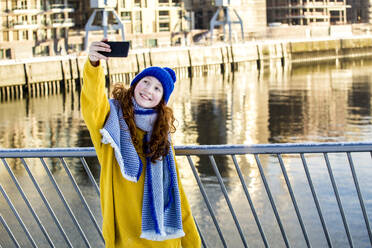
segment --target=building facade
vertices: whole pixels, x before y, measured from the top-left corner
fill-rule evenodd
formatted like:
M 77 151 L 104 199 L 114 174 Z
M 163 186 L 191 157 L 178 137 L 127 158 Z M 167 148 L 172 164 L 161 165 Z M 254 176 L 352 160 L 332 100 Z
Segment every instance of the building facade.
M 291 25 L 314 25 L 347 24 L 347 9 L 351 7 L 351 6 L 347 4 L 346 0 L 267 0 L 267 21 L 269 25 L 273 23 L 281 23 Z
M 372 24 L 372 0 L 347 0 L 347 2 L 351 7 L 347 12 L 348 21 L 351 23 L 367 23 Z
M 50 55 L 61 50 L 65 43 L 69 29 L 75 25 L 75 23 L 71 16 L 74 10 L 68 5 L 67 0 L 63 1 L 27 0 L 0 0 L 0 7 L 1 14 L 0 23 L 0 59 L 9 58 L 14 58 L 29 57 L 41 55 Z
M 118 0 L 115 10 L 124 26 L 125 39 L 131 41 L 131 48 L 144 47 L 167 46 L 179 43 L 183 32 L 187 32 L 189 26 L 185 17 L 184 3 L 180 0 L 160 0 L 156 1 L 150 0 Z M 75 32 L 71 32 L 70 41 L 71 46 L 75 47 L 79 44 L 81 44 L 84 37 L 80 35 L 85 25 L 93 11 L 90 7 L 90 0 L 83 0 L 76 4 Z M 108 36 L 112 39 L 122 39 L 118 31 L 110 31 Z M 93 32 L 92 36 L 90 35 L 89 41 L 97 40 L 97 36 L 102 37 L 102 32 Z M 100 26 L 102 16 L 97 15 L 93 24 Z M 109 12 L 109 23 L 115 23 L 114 17 Z
M 208 30 L 210 27 L 210 22 L 213 16 L 216 12 L 219 5 L 226 5 L 230 2 L 230 16 L 233 22 L 238 20 L 235 14 L 235 10 L 239 16 L 242 20 L 244 28 L 246 35 L 249 35 L 250 32 L 256 32 L 261 30 L 267 26 L 266 17 L 266 0 L 232 0 L 228 1 L 224 0 L 186 0 L 185 3 L 185 9 L 190 12 L 194 13 L 195 28 Z M 234 32 L 239 32 L 241 26 L 237 25 L 233 25 Z M 223 14 L 220 14 L 219 19 L 223 19 Z
M 74 53 L 82 51 L 85 37 L 84 26 L 93 11 L 90 7 L 90 0 L 0 0 L 0 59 L 8 59 L 29 58 L 35 56 L 61 55 L 69 53 Z M 132 48 L 143 47 L 168 46 L 172 44 L 182 43 L 184 33 L 188 31 L 189 26 L 185 17 L 185 12 L 182 0 L 160 0 L 156 1 L 146 0 L 118 0 L 115 10 L 124 24 L 125 38 L 131 42 Z M 90 35 L 89 41 L 102 39 L 104 33 L 99 31 Z M 109 31 L 109 39 L 122 39 L 118 31 Z M 102 16 L 97 16 L 94 22 L 95 25 L 100 25 Z M 113 16 L 109 17 L 109 23 L 113 20 Z
M 372 0 L 229 0 L 117 0 L 115 10 L 124 25 L 125 39 L 130 41 L 133 48 L 166 46 L 191 43 L 192 37 L 195 33 L 206 33 L 210 28 L 210 21 L 222 4 L 229 4 L 230 15 L 232 22 L 237 20 L 236 12 L 243 22 L 245 38 L 258 34 L 264 34 L 267 25 L 274 26 L 278 24 L 299 25 L 324 25 L 354 23 L 372 23 Z M 78 53 L 84 50 L 85 33 L 84 28 L 93 11 L 90 0 L 0 0 L 0 59 L 13 59 Z M 88 43 L 103 38 L 103 31 L 95 31 L 90 34 Z M 109 39 L 120 40 L 121 36 L 119 31 L 109 31 Z M 236 24 L 233 26 L 233 37 L 240 37 L 240 25 Z M 94 21 L 94 25 L 101 25 L 103 15 L 98 15 Z M 214 34 L 221 35 L 223 29 L 220 25 Z M 226 12 L 220 11 L 219 20 L 223 19 Z M 109 23 L 114 21 L 113 16 L 109 16 Z

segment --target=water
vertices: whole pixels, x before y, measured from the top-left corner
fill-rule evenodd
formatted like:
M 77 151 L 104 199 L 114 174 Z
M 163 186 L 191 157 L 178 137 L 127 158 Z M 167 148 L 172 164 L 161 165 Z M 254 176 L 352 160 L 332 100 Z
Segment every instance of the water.
M 232 75 L 212 75 L 179 80 L 169 103 L 175 112 L 177 132 L 173 136 L 174 145 L 207 144 L 251 144 L 295 142 L 368 141 L 372 139 L 371 108 L 372 79 L 369 73 L 372 69 L 372 60 L 358 60 L 327 64 L 309 65 L 290 68 L 275 68 L 260 73 L 247 67 Z M 0 103 L 0 148 L 92 146 L 89 135 L 81 116 L 78 91 L 62 94 Z M 337 207 L 323 157 L 315 155 L 306 155 L 307 160 L 334 247 L 348 247 L 347 239 Z M 268 240 L 272 247 L 285 247 L 253 156 L 246 155 L 237 157 L 253 201 Z M 261 161 L 291 245 L 302 248 L 305 244 L 277 158 L 263 155 Z M 349 168 L 342 165 L 347 160 L 346 155 L 331 154 L 330 158 L 353 239 L 357 247 L 366 247 L 370 245 L 362 218 Z M 300 157 L 295 155 L 282 155 L 313 247 L 327 246 L 321 227 L 300 161 Z M 236 174 L 231 158 L 221 156 L 216 159 L 228 191 L 250 245 L 255 248 L 263 246 L 260 236 Z M 214 173 L 206 157 L 193 157 L 194 161 L 224 231 L 226 240 L 231 247 L 241 247 L 240 241 Z M 185 158 L 179 158 L 182 180 L 195 216 L 207 236 L 207 242 L 212 248 L 221 246 L 197 186 Z M 371 159 L 367 154 L 355 154 L 354 158 L 368 213 L 372 217 L 372 184 L 369 178 Z M 72 165 L 72 169 L 96 216 L 100 214 L 99 205 L 83 170 Z M 32 162 L 32 169 L 47 192 L 53 192 L 40 162 Z M 58 161 L 49 161 L 56 180 L 64 187 L 66 176 Z M 9 161 L 20 183 L 28 186 L 27 175 L 21 168 L 19 161 Z M 16 191 L 6 171 L 0 168 L 0 183 L 11 193 Z M 99 168 L 96 161 L 91 161 L 93 173 L 98 180 Z M 71 196 L 71 204 L 79 204 L 73 193 L 66 189 L 66 195 Z M 0 197 L 1 207 L 5 203 Z

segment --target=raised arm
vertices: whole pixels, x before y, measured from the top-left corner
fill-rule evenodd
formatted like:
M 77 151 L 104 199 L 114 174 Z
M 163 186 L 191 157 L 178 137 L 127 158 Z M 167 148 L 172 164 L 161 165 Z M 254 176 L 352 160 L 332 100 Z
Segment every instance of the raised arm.
M 101 144 L 101 136 L 99 131 L 103 126 L 107 115 L 110 109 L 107 95 L 105 91 L 105 78 L 103 69 L 99 61 L 101 59 L 108 59 L 97 52 L 100 51 L 106 51 L 110 48 L 104 42 L 93 42 L 89 50 L 89 58 L 84 65 L 83 78 L 83 85 L 81 95 L 81 104 L 82 114 L 91 136 L 92 141 L 96 149 L 100 148 Z

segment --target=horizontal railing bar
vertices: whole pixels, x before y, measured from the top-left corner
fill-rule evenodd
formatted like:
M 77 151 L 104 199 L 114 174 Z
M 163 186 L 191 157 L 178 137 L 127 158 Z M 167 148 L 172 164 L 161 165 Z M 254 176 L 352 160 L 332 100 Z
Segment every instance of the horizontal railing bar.
M 174 146 L 176 155 L 211 155 L 252 154 L 271 154 L 308 153 L 322 153 L 326 150 L 328 153 L 349 152 L 372 152 L 372 142 L 328 142 L 326 143 L 291 143 L 269 144 L 243 145 L 216 145 Z M 76 147 L 74 148 L 39 148 L 17 149 L 0 149 L 0 157 L 6 158 L 17 157 L 79 157 L 95 157 L 96 153 L 94 147 Z
M 284 165 L 281 161 L 280 154 L 300 154 L 302 161 L 307 172 L 308 183 L 312 189 L 313 197 L 321 219 L 323 228 L 327 239 L 328 246 L 332 247 L 331 241 L 321 211 L 319 203 L 308 172 L 304 154 L 318 153 L 323 155 L 328 171 L 346 233 L 350 247 L 354 246 L 353 241 L 345 215 L 335 179 L 333 175 L 331 164 L 328 157 L 328 153 L 347 153 L 351 170 L 365 221 L 370 241 L 372 244 L 370 224 L 363 200 L 351 155 L 352 152 L 368 152 L 372 155 L 372 142 L 331 142 L 327 143 L 293 143 L 271 144 L 243 145 L 207 145 L 185 146 L 175 146 L 176 155 L 180 156 L 185 155 L 189 161 L 192 170 L 199 186 L 202 184 L 190 156 L 195 155 L 208 155 L 213 158 L 214 155 L 227 155 L 254 154 L 258 168 L 271 204 L 286 246 L 290 246 L 283 227 L 268 185 L 266 181 L 262 166 L 258 157 L 261 154 L 270 154 L 278 156 L 282 167 L 283 174 L 286 174 Z M 75 148 L 46 148 L 24 149 L 0 149 L 0 159 L 11 158 L 20 158 L 31 178 L 31 180 L 35 180 L 25 164 L 24 158 L 39 158 L 43 163 L 43 159 L 51 157 L 55 158 L 70 157 L 80 158 L 81 161 L 95 187 L 99 196 L 99 190 L 97 184 L 86 163 L 84 157 L 97 157 L 94 147 L 77 147 Z M 223 244 L 226 247 L 225 241 L 208 199 L 202 186 L 201 191 Z M 301 224 L 302 217 L 297 214 L 307 242 L 310 247 L 310 243 L 306 238 L 306 232 Z M 294 201 L 295 210 L 299 211 L 296 207 L 297 203 Z M 206 247 L 203 236 L 203 245 Z M 67 243 L 71 246 L 68 238 Z M 288 179 L 287 186 L 291 188 L 288 184 Z M 88 240 L 83 241 L 88 242 Z
M 175 146 L 176 155 L 211 155 L 209 154 L 218 155 L 245 154 L 275 154 L 282 153 L 280 154 L 301 153 L 322 153 L 326 150 L 328 153 L 349 152 L 368 152 L 372 151 L 372 142 L 342 142 L 338 143 L 334 142 L 327 143 L 292 143 L 270 144 L 244 145 L 207 145 L 185 146 Z
M 75 148 L 38 148 L 16 149 L 0 149 L 0 158 L 17 158 L 21 157 L 24 158 L 55 157 L 57 158 L 62 157 L 93 157 L 97 156 L 94 147 L 79 147 Z

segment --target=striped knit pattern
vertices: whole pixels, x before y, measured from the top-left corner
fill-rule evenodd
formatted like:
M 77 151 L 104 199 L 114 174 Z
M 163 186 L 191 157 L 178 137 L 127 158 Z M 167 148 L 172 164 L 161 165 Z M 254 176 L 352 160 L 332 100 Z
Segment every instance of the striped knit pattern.
M 171 148 L 168 155 L 153 163 L 148 157 L 145 175 L 142 212 L 142 229 L 141 238 L 157 241 L 159 241 L 181 237 L 185 235 L 182 226 L 181 205 L 174 157 Z M 110 99 L 110 113 L 105 123 L 104 128 L 100 130 L 102 137 L 102 143 L 111 145 L 114 150 L 116 159 L 119 165 L 124 178 L 133 182 L 137 182 L 142 172 L 143 165 L 138 155 L 132 142 L 128 126 L 124 120 L 120 104 L 117 100 Z M 144 141 L 148 141 L 151 136 L 152 129 L 157 117 L 157 113 L 154 110 L 144 109 L 137 105 L 133 99 L 133 104 L 135 112 L 135 120 L 137 127 L 147 132 Z M 144 146 L 147 143 L 143 142 Z

